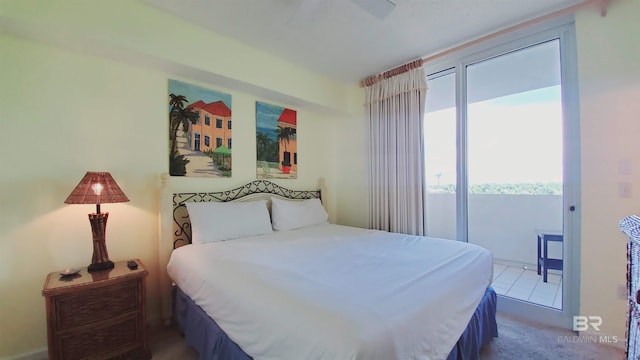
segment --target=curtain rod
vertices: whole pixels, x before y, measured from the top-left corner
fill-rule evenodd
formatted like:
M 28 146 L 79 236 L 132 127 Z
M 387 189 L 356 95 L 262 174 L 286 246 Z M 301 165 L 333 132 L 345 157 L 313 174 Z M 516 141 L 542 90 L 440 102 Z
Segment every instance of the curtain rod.
M 601 16 L 605 17 L 608 3 L 612 0 L 586 0 L 584 2 L 537 17 L 481 37 L 430 56 L 412 61 L 379 74 L 367 78 L 359 82 L 360 87 L 370 86 L 381 80 L 401 74 L 431 61 L 491 39 L 513 32 L 534 24 L 575 12 L 580 9 L 595 5 L 599 7 Z

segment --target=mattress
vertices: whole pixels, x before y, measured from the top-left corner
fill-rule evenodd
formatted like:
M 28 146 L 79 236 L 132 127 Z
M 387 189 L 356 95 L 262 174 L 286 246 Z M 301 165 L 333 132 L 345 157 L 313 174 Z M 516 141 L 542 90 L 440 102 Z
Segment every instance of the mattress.
M 215 320 L 222 330 L 249 355 L 256 359 L 439 359 L 446 358 L 468 323 L 492 278 L 492 257 L 487 250 L 474 245 L 453 241 L 412 236 L 327 224 L 255 237 L 203 244 L 184 246 L 174 251 L 168 265 L 168 274 L 182 291 Z

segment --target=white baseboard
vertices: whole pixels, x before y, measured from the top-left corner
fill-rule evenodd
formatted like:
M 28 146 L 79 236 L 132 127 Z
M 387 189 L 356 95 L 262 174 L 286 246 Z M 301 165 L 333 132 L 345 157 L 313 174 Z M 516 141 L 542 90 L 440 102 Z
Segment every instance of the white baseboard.
M 0 358 L 0 360 L 47 360 L 48 358 L 48 348 L 44 348 L 25 353 L 8 357 L 2 358 Z

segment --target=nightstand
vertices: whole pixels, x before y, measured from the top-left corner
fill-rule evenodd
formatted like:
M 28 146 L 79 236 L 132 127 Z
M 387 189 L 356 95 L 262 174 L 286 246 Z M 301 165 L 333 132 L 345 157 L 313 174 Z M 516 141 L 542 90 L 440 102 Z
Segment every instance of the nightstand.
M 135 261 L 140 265 L 134 270 L 128 269 L 126 261 L 115 263 L 114 269 L 90 272 L 85 268 L 75 275 L 62 277 L 58 272 L 51 273 L 47 276 L 42 293 L 46 300 L 49 359 L 61 360 L 66 359 L 110 359 L 116 357 L 120 359 L 150 359 L 146 318 L 146 277 L 148 272 L 145 266 L 139 259 Z

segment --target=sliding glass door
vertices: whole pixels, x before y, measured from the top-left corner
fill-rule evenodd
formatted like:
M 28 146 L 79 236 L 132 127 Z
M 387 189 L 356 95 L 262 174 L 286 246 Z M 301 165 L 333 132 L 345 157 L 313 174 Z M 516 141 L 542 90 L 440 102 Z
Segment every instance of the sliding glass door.
M 574 276 L 574 244 L 578 227 L 574 211 L 579 200 L 579 170 L 570 159 L 579 158 L 576 91 L 571 25 L 558 28 L 507 42 L 427 68 L 429 75 L 425 120 L 425 167 L 427 183 L 426 210 L 427 235 L 470 242 L 489 249 L 494 257 L 494 288 L 499 295 L 501 308 L 527 314 L 537 319 L 569 328 L 575 305 L 577 280 Z
M 547 258 L 554 259 L 554 269 L 542 269 L 538 275 L 537 239 L 539 234 L 555 235 L 554 239 L 563 239 L 563 124 L 559 40 L 553 39 L 466 66 L 467 82 L 467 103 L 468 184 L 467 193 L 468 241 L 491 250 L 494 257 L 494 288 L 500 295 L 562 310 L 562 285 L 563 250 L 561 241 L 547 242 Z

